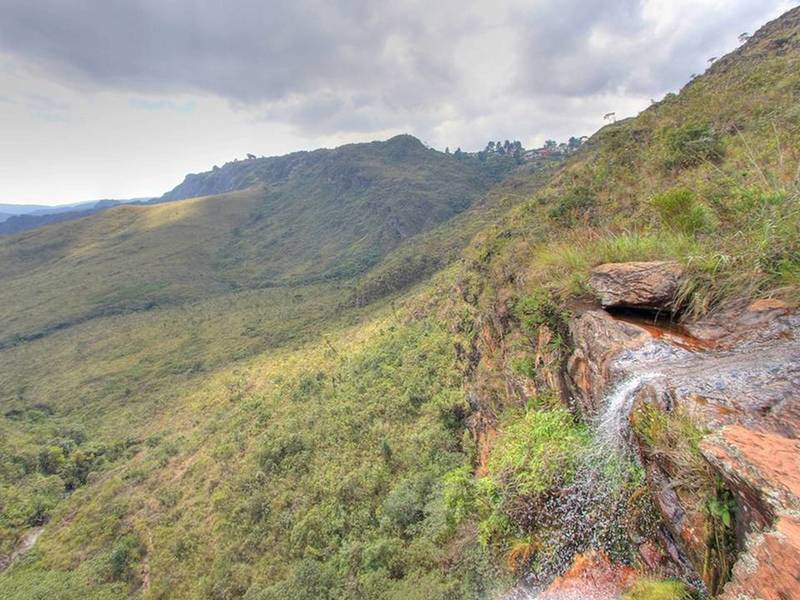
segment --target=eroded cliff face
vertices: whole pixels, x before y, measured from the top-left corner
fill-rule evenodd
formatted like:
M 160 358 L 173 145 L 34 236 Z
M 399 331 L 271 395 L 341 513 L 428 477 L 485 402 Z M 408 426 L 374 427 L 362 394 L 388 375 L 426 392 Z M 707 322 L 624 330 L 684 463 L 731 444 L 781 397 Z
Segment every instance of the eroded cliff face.
M 682 579 L 704 595 L 731 600 L 745 598 L 794 598 L 800 588 L 800 524 L 798 520 L 800 477 L 798 437 L 800 430 L 800 317 L 779 301 L 768 299 L 727 309 L 703 320 L 681 322 L 673 311 L 680 275 L 673 262 L 606 265 L 598 268 L 604 275 L 592 278 L 597 303 L 561 308 L 545 297 L 535 299 L 535 318 L 526 320 L 521 300 L 504 291 L 475 319 L 472 347 L 458 349 L 465 363 L 472 409 L 469 424 L 478 448 L 475 476 L 482 477 L 497 436 L 497 416 L 505 409 L 549 397 L 567 407 L 590 428 L 595 450 L 567 488 L 561 489 L 553 510 L 565 513 L 565 530 L 580 540 L 574 543 L 553 532 L 564 559 L 549 590 L 542 591 L 542 577 L 528 573 L 507 598 L 622 598 L 640 577 Z M 607 531 L 586 534 L 610 515 L 602 509 L 618 501 L 601 482 L 606 456 L 613 455 L 635 462 L 643 470 L 655 520 L 645 528 L 630 527 L 624 518 L 610 526 L 628 528 L 608 549 L 602 540 Z M 623 296 L 622 279 L 647 301 L 639 307 L 630 293 L 622 306 L 601 307 L 605 282 Z M 626 545 L 628 558 L 620 562 L 606 551 Z M 657 297 L 647 293 L 646 286 L 659 280 Z M 573 532 L 572 520 L 583 523 Z
M 793 598 L 800 589 L 800 524 L 797 519 L 800 494 L 798 431 L 800 427 L 800 338 L 800 318 L 779 301 L 763 300 L 744 307 L 736 307 L 702 322 L 663 326 L 640 315 L 633 319 L 593 309 L 576 316 L 570 324 L 574 347 L 566 368 L 573 402 L 586 420 L 617 419 L 614 434 L 634 449 L 646 472 L 650 491 L 664 523 L 655 540 L 658 550 L 656 560 L 642 560 L 664 576 L 692 569 L 711 595 L 727 598 Z M 639 271 L 651 278 L 658 265 L 643 270 L 639 264 L 636 269 L 623 269 L 626 274 Z M 643 308 L 658 308 L 648 302 Z

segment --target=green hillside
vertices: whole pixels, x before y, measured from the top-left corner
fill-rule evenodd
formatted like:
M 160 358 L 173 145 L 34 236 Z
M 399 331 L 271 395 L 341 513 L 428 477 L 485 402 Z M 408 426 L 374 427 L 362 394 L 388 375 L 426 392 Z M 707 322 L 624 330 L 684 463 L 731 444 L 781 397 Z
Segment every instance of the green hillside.
M 344 282 L 366 271 L 400 243 L 466 210 L 516 164 L 509 158 L 480 161 L 473 157 L 460 159 L 427 148 L 410 136 L 398 136 L 388 141 L 353 145 L 308 154 L 283 177 L 236 182 L 250 187 L 221 195 L 151 206 L 120 206 L 91 218 L 0 239 L 0 348 L 96 317 L 175 304 L 244 289 Z
M 407 288 L 453 260 L 478 228 L 516 200 L 512 191 L 484 195 L 491 185 L 518 166 L 512 159 L 456 157 L 430 150 L 408 135 L 387 141 L 313 153 L 286 181 L 263 179 L 256 185 L 221 195 L 143 206 L 121 206 L 79 221 L 54 225 L 4 239 L 0 245 L 2 311 L 0 384 L 2 469 L 0 554 L 10 552 L 22 532 L 46 522 L 51 530 L 55 513 L 69 506 L 78 491 L 91 489 L 120 467 L 128 468 L 144 448 L 162 448 L 162 436 L 201 425 L 194 415 L 186 421 L 189 398 L 251 365 L 293 364 L 292 374 L 312 363 L 318 341 L 362 331 L 352 325 L 381 312 L 381 304 L 359 309 L 359 290 L 368 287 L 371 301 Z M 547 171 L 547 164 L 528 164 L 519 171 L 529 189 L 542 179 L 528 175 Z M 460 225 L 453 231 L 441 227 L 454 216 Z
M 512 513 L 569 469 L 586 441 L 585 428 L 536 374 L 536 328 L 547 322 L 557 333 L 571 307 L 584 301 L 589 268 L 605 261 L 675 258 L 692 273 L 682 293 L 686 312 L 698 314 L 755 297 L 773 296 L 800 305 L 800 9 L 795 8 L 686 86 L 635 117 L 603 128 L 563 166 L 549 166 L 443 155 L 407 136 L 334 150 L 247 161 L 190 179 L 164 199 L 206 188 L 218 195 L 143 207 L 118 207 L 79 221 L 51 226 L 0 241 L 0 554 L 8 554 L 24 533 L 44 528 L 34 548 L 0 576 L 2 598 L 489 598 L 508 588 L 534 546 L 545 553 L 547 533 Z M 476 438 L 476 420 L 500 437 L 493 449 Z M 634 475 L 623 483 L 631 497 L 641 497 L 642 483 Z M 563 357 L 570 341 L 556 336 L 548 350 Z M 539 391 L 527 404 L 515 390 L 526 385 Z

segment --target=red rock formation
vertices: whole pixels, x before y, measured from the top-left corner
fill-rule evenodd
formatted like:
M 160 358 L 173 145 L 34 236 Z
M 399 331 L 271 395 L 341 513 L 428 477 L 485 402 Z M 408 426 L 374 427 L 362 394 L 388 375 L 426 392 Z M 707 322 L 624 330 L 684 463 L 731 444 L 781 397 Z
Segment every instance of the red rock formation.
M 683 269 L 679 263 L 668 261 L 608 263 L 594 268 L 590 275 L 589 286 L 597 296 L 604 307 L 624 307 L 643 308 L 660 310 L 673 308 L 675 298 L 677 294 L 683 274 Z
M 634 569 L 628 566 L 612 564 L 603 552 L 592 551 L 576 557 L 570 569 L 563 575 L 555 579 L 547 589 L 538 596 L 538 600 L 616 600 L 632 585 L 636 577 Z
M 678 414 L 690 419 L 696 429 L 718 433 L 705 441 L 695 469 L 709 469 L 703 489 L 681 483 L 687 475 L 680 437 L 673 441 L 674 448 L 648 447 L 648 440 L 636 437 L 653 498 L 663 517 L 667 534 L 661 538 L 661 548 L 678 570 L 686 566 L 685 559 L 716 588 L 724 574 L 724 563 L 707 572 L 708 553 L 730 552 L 724 559 L 730 561 L 740 554 L 724 596 L 728 600 L 744 598 L 800 598 L 800 554 L 797 534 L 800 509 L 800 396 L 800 342 L 797 336 L 800 320 L 784 303 L 769 299 L 726 311 L 699 322 L 687 324 L 685 331 L 703 338 L 701 343 L 679 331 L 679 340 L 670 332 L 617 319 L 602 311 L 587 311 L 570 325 L 575 349 L 567 364 L 574 399 L 589 419 L 601 412 L 610 392 L 622 382 L 655 369 L 658 376 L 639 385 L 633 406 L 650 405 L 667 415 Z M 714 531 L 707 504 L 713 493 L 714 471 L 722 477 L 739 507 L 733 515 L 736 536 L 712 548 L 708 545 Z M 656 562 L 642 552 L 643 563 Z
M 746 552 L 735 565 L 731 582 L 727 584 L 721 597 L 726 600 L 737 600 L 741 598 L 760 598 L 764 600 L 783 600 L 800 598 L 800 519 L 797 515 L 800 508 L 800 441 L 769 432 L 754 431 L 737 425 L 725 428 L 718 435 L 703 442 L 702 448 L 706 457 L 721 473 L 736 496 L 742 514 L 739 520 L 749 526 Z

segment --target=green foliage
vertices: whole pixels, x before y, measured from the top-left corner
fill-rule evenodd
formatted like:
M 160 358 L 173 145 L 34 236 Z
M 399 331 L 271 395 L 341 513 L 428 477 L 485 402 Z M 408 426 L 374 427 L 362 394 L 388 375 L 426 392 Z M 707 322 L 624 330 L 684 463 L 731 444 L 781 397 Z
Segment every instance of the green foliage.
M 541 397 L 504 420 L 484 477 L 472 477 L 478 449 L 464 425 L 472 409 L 462 390 L 484 312 L 509 298 L 522 297 L 513 312 L 530 337 L 545 324 L 559 336 L 565 301 L 586 293 L 588 271 L 601 262 L 671 258 L 688 266 L 684 305 L 699 315 L 727 301 L 769 295 L 800 303 L 800 264 L 797 159 L 797 49 L 771 53 L 768 38 L 754 51 L 746 47 L 725 63 L 636 117 L 605 127 L 563 166 L 550 169 L 497 156 L 442 155 L 407 138 L 233 166 L 224 173 L 239 192 L 148 207 L 119 207 L 93 217 L 0 241 L 0 405 L 0 553 L 6 555 L 26 528 L 46 524 L 36 548 L 0 576 L 1 598 L 120 598 L 137 593 L 146 559 L 152 597 L 272 598 L 325 597 L 424 598 L 495 597 L 504 579 L 493 552 L 511 548 L 515 564 L 524 564 L 538 548 L 541 508 L 554 488 L 567 483 L 586 442 L 585 429 Z M 690 496 L 708 523 L 709 568 L 722 574 L 737 513 L 698 453 L 699 433 L 680 417 L 639 416 L 637 426 L 659 460 L 676 461 L 676 492 Z M 641 499 L 641 473 L 619 473 L 623 493 Z M 82 423 L 89 436 L 64 432 L 74 423 Z M 522 358 L 514 369 L 530 374 L 531 363 Z M 644 511 L 631 499 L 630 514 Z M 766 37 L 786 35 L 775 26 Z
M 693 235 L 710 229 L 713 223 L 713 214 L 709 208 L 698 200 L 695 193 L 685 188 L 674 188 L 658 194 L 652 198 L 651 203 L 658 213 L 662 227 L 688 235 Z
M 501 487 L 522 495 L 533 495 L 545 493 L 561 483 L 569 481 L 582 451 L 589 440 L 587 431 L 577 423 L 569 412 L 562 408 L 544 411 L 531 410 L 523 414 L 513 412 L 503 418 L 504 424 L 488 463 L 489 476 Z
M 79 426 L 67 425 L 50 431 L 55 435 L 39 445 L 34 442 L 18 445 L 12 453 L 0 453 L 0 470 L 5 480 L 0 487 L 0 548 L 8 551 L 20 528 L 43 526 L 49 519 L 51 513 L 65 495 L 88 483 L 91 473 L 102 469 L 108 464 L 116 460 L 131 447 L 123 441 L 110 446 L 87 441 L 85 430 Z M 46 421 L 42 421 L 41 426 L 51 425 Z
M 538 288 L 515 304 L 515 313 L 524 331 L 529 335 L 533 336 L 537 335 L 539 326 L 547 325 L 555 335 L 566 335 L 566 322 L 569 316 L 568 312 L 556 302 L 549 291 L 543 288 Z M 554 338 L 557 344 L 561 338 Z
M 732 516 L 736 507 L 735 501 L 727 490 L 723 490 L 720 497 L 708 498 L 706 509 L 711 518 L 717 520 L 726 528 L 730 528 L 733 520 Z
M 532 379 L 535 375 L 535 365 L 534 360 L 529 356 L 514 359 L 512 363 L 512 368 L 516 373 Z
M 98 560 L 97 573 L 87 587 L 93 591 L 113 582 L 134 586 L 147 559 L 152 593 L 172 596 L 294 598 L 310 596 L 341 598 L 354 586 L 369 597 L 452 597 L 454 590 L 466 597 L 475 597 L 499 576 L 486 571 L 486 560 L 476 542 L 456 541 L 457 530 L 447 518 L 444 474 L 469 465 L 471 458 L 461 450 L 464 402 L 451 333 L 431 320 L 397 325 L 394 317 L 374 323 L 365 339 L 352 340 L 352 330 L 328 337 L 325 343 L 290 354 L 291 360 L 274 364 L 275 356 L 255 359 L 258 365 L 268 365 L 266 380 L 257 386 L 241 365 L 213 379 L 184 416 L 170 421 L 161 434 L 147 436 L 136 460 L 94 485 L 90 497 L 86 487 L 74 491 L 77 513 L 74 525 L 52 540 L 45 535 L 36 547 L 50 556 L 63 556 L 79 565 Z M 437 567 L 453 545 L 473 558 L 444 572 Z M 0 596 L 29 572 L 15 567 L 0 585 Z M 34 560 L 39 572 L 51 572 L 52 567 Z M 133 535 L 127 521 L 133 518 L 140 524 Z M 146 556 L 142 541 L 152 537 Z M 232 384 L 238 399 L 230 403 Z M 421 580 L 432 588 L 420 590 Z
M 592 210 L 596 205 L 597 201 L 592 191 L 584 187 L 579 187 L 567 191 L 559 197 L 556 203 L 548 213 L 549 217 L 560 224 L 566 226 L 572 226 L 579 223 L 588 223 L 592 221 Z
M 719 162 L 725 154 L 720 135 L 708 125 L 702 125 L 694 123 L 690 123 L 679 127 L 671 128 L 664 134 L 665 157 L 663 162 L 668 169 L 686 168 L 691 167 L 707 162 Z
M 668 580 L 638 579 L 631 590 L 624 595 L 624 600 L 690 600 L 694 597 L 686 584 L 677 580 Z
M 444 486 L 443 496 L 447 512 L 448 523 L 456 527 L 476 511 L 476 485 L 471 466 L 465 465 L 446 473 L 443 480 Z
M 532 510 L 541 505 L 545 498 L 563 485 L 568 484 L 581 457 L 589 442 L 587 429 L 575 421 L 568 411 L 561 408 L 530 410 L 524 413 L 513 411 L 505 415 L 496 444 L 492 448 L 487 465 L 488 474 L 475 480 L 469 467 L 463 466 L 448 472 L 444 478 L 444 500 L 449 525 L 456 526 L 471 518 L 477 518 L 482 541 L 502 548 L 521 535 L 529 534 L 530 520 L 527 516 L 522 523 L 514 512 L 521 501 Z
M 129 534 L 122 537 L 114 546 L 108 558 L 109 575 L 112 580 L 119 580 L 130 581 L 135 575 L 135 565 L 140 561 L 144 554 L 144 549 L 139 540 L 134 534 Z
M 686 506 L 696 506 L 704 521 L 706 541 L 706 550 L 702 572 L 703 579 L 712 593 L 718 593 L 728 580 L 736 547 L 734 522 L 737 504 L 730 492 L 704 458 L 700 449 L 700 441 L 706 433 L 697 427 L 689 415 L 675 412 L 668 413 L 653 405 L 647 404 L 638 409 L 633 418 L 634 429 L 642 441 L 645 452 L 663 464 L 668 464 L 675 481 L 670 484 Z

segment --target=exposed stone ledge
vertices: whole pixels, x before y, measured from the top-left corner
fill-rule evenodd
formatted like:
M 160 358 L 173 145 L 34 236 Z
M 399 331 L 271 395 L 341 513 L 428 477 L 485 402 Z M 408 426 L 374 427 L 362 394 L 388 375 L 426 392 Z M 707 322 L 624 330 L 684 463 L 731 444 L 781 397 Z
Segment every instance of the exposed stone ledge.
M 591 271 L 589 285 L 604 307 L 622 307 L 658 310 L 672 310 L 684 272 L 683 268 L 679 263 L 671 261 L 653 261 L 647 262 L 607 263 L 596 267 Z

